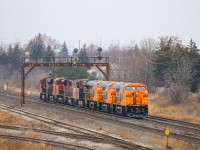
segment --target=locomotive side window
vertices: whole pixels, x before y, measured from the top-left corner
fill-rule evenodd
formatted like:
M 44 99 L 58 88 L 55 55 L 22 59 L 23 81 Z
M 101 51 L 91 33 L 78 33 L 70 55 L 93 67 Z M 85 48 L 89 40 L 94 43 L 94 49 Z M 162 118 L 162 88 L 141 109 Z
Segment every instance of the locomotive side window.
M 41 82 L 41 88 L 44 88 L 45 87 L 45 83 L 43 82 Z
M 70 80 L 69 82 L 69 86 L 72 86 L 72 82 Z
M 81 87 L 80 86 L 79 82 L 77 82 L 76 85 L 77 88 Z
M 120 97 L 119 101 L 122 101 L 123 97 L 123 93 L 120 93 Z
M 94 87 L 92 86 L 90 86 L 90 94 L 93 98 L 94 96 Z
M 53 84 L 53 79 L 51 79 L 50 82 L 50 84 Z

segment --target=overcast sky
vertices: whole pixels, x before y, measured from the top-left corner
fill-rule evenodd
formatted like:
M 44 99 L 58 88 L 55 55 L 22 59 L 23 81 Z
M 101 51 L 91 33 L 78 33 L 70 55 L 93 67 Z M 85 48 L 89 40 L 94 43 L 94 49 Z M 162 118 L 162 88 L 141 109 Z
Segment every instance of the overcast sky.
M 99 45 L 101 40 L 101 47 L 106 48 L 110 43 L 124 45 L 128 44 L 132 41 L 138 42 L 146 37 L 152 37 L 156 39 L 160 36 L 170 35 L 171 36 L 178 36 L 182 38 L 184 44 L 188 43 L 192 37 L 200 48 L 200 0 L 0 0 L 0 43 L 7 43 L 19 41 L 26 42 L 39 33 L 45 34 L 54 38 L 61 42 L 65 41 L 69 47 L 77 47 L 79 39 L 83 43 L 94 43 Z

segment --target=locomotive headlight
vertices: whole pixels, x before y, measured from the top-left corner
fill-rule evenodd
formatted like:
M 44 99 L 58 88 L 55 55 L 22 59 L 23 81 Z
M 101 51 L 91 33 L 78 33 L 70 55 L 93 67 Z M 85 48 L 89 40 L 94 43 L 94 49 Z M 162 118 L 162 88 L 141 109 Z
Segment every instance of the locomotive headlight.
M 138 96 L 138 92 L 136 92 L 135 95 Z

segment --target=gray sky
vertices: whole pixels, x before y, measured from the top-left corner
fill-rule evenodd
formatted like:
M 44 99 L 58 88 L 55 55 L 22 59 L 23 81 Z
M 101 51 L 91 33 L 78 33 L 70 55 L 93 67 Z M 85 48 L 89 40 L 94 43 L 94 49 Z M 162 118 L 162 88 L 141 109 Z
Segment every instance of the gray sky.
M 134 40 L 138 42 L 146 37 L 153 37 L 157 40 L 157 37 L 166 35 L 173 36 L 178 36 L 182 38 L 184 44 L 188 43 L 192 37 L 200 48 L 200 0 L 0 0 L 0 43 L 7 43 L 19 41 L 26 42 L 39 33 L 45 34 L 54 38 L 61 42 L 65 41 L 69 47 L 77 47 L 79 39 L 83 43 L 92 43 L 99 44 L 101 39 L 102 48 L 106 48 L 110 43 L 124 45 L 128 44 Z

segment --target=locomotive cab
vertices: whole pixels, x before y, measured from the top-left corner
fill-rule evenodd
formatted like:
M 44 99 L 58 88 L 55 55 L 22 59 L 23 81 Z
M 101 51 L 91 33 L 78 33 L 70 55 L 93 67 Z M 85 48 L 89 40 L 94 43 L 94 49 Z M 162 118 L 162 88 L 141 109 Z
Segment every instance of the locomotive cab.
M 74 100 L 73 89 L 75 85 L 74 86 L 74 81 L 72 80 L 64 79 L 63 81 L 62 79 L 63 87 L 64 97 L 63 97 L 65 102 L 70 105 L 74 105 Z
M 47 77 L 40 80 L 40 98 L 41 100 L 45 100 L 46 101 L 50 95 L 51 96 L 52 96 L 53 88 L 53 78 L 51 77 Z
M 96 81 L 88 81 L 87 84 L 88 94 L 87 107 L 89 108 L 98 109 L 99 105 L 99 101 L 101 98 L 101 94 L 99 90 L 99 88 L 97 91 L 98 84 L 99 84 L 103 81 L 94 80 Z
M 65 78 L 61 77 L 57 78 L 54 80 L 53 89 L 54 87 L 53 94 L 54 98 L 52 99 L 55 101 L 64 103 L 65 97 Z
M 126 107 L 127 115 L 130 117 L 139 117 L 139 118 L 147 116 L 148 112 L 148 94 L 146 85 L 139 83 L 129 83 L 131 84 L 127 84 L 124 86 L 123 103 Z
M 109 81 L 102 81 L 102 82 L 98 84 L 96 90 L 97 88 L 97 94 L 99 103 L 99 107 L 101 111 L 102 110 L 110 112 L 111 108 L 110 110 L 111 106 L 110 103 L 107 103 L 106 100 L 108 93 L 108 85 L 113 82 Z
M 111 85 L 112 90 L 111 88 L 113 96 L 116 96 L 114 97 L 113 98 L 113 111 L 116 113 L 124 115 L 126 114 L 126 107 L 123 102 L 123 98 L 124 88 L 123 88 L 125 84 L 129 83 L 127 82 L 121 82 L 117 83 L 112 86 Z
M 85 107 L 86 102 L 87 104 L 86 98 L 86 94 L 85 90 L 86 92 L 87 83 L 88 79 L 77 79 L 79 80 L 75 80 L 74 86 L 75 85 L 73 89 L 73 93 L 74 97 L 73 95 L 75 102 L 75 104 L 76 106 Z

